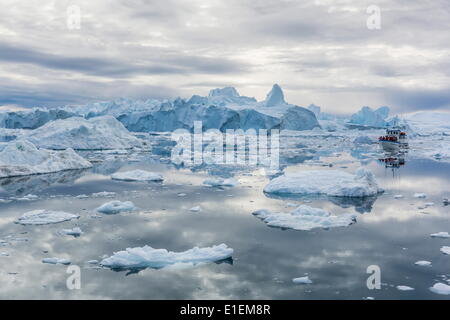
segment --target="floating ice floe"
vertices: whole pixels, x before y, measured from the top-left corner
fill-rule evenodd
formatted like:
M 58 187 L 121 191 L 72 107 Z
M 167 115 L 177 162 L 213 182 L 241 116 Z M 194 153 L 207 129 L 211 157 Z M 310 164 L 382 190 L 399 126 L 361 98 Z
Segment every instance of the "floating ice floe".
M 414 263 L 416 264 L 414 265 L 423 266 L 430 266 L 433 264 L 429 261 L 418 261 Z
M 450 295 L 450 286 L 443 283 L 437 283 L 432 286 L 434 287 L 430 287 L 430 291 L 431 291 L 437 294 L 446 295 Z
M 384 191 L 378 185 L 372 173 L 368 170 L 364 168 L 359 168 L 354 175 L 345 172 L 333 170 L 322 170 L 303 171 L 292 173 L 287 173 L 270 181 L 264 188 L 264 192 L 278 194 L 300 194 L 304 195 L 313 194 L 322 194 L 330 196 L 343 197 L 366 197 L 376 195 Z
M 239 184 L 240 183 L 236 180 L 232 178 L 226 179 L 216 178 L 218 179 L 208 179 L 204 181 L 203 182 L 204 185 L 207 185 L 213 187 L 233 187 Z
M 450 236 L 450 234 L 447 232 L 440 232 L 436 233 L 429 235 L 434 238 L 449 238 Z
M 424 193 L 415 193 L 414 196 L 414 198 L 417 198 L 422 199 L 427 197 L 428 196 Z
M 61 230 L 61 233 L 66 235 L 70 235 L 76 237 L 78 237 L 82 235 L 83 234 L 82 230 L 78 227 L 75 227 L 71 229 L 65 229 Z
M 444 246 L 442 247 L 441 247 L 440 251 L 445 254 L 448 255 L 450 255 L 450 246 Z
M 200 212 L 201 211 L 201 207 L 200 206 L 197 206 L 190 208 L 189 211 L 194 212 Z
M 136 209 L 135 205 L 130 201 L 120 202 L 122 201 L 112 201 L 107 203 L 106 203 L 96 209 L 96 211 L 101 213 L 108 214 L 116 214 L 122 212 L 127 212 L 132 211 Z
M 397 289 L 401 291 L 411 291 L 416 289 L 413 288 L 408 286 L 400 285 L 395 287 L 397 288 Z
M 34 145 L 27 141 L 13 141 L 8 143 L 0 153 L 0 178 L 38 174 L 50 173 L 67 170 L 91 168 L 92 164 L 77 154 L 74 150 L 70 149 L 63 151 L 52 151 L 43 149 L 39 149 Z
M 308 276 L 304 276 L 304 277 L 295 278 L 291 281 L 293 281 L 293 283 L 298 284 L 311 284 L 313 283 L 309 278 Z
M 59 223 L 72 220 L 77 219 L 81 216 L 61 211 L 53 211 L 43 209 L 45 210 L 34 210 L 26 213 L 15 221 L 15 223 L 26 225 L 42 225 Z
M 46 258 L 42 260 L 43 263 L 52 264 L 60 264 L 67 265 L 71 264 L 71 261 L 67 259 L 53 258 Z
M 263 209 L 252 213 L 254 215 L 264 221 L 269 226 L 273 227 L 286 228 L 305 231 L 317 228 L 328 228 L 348 226 L 356 222 L 356 215 L 352 214 L 332 215 L 328 212 L 322 209 L 310 207 L 305 205 L 300 205 L 299 207 L 288 213 L 283 213 L 273 212 Z
M 405 197 L 402 195 L 394 195 L 394 199 L 401 199 Z
M 110 177 L 114 180 L 131 181 L 163 181 L 163 176 L 160 174 L 152 172 L 141 170 L 131 170 L 133 171 L 119 172 L 115 173 Z
M 91 194 L 92 197 L 95 198 L 108 197 L 106 198 L 110 197 L 114 197 L 116 194 L 115 192 L 111 192 L 103 191 L 104 192 L 100 192 Z
M 142 141 L 133 135 L 117 120 L 111 116 L 95 117 L 89 120 L 79 117 L 74 117 L 66 119 L 49 122 L 43 126 L 31 131 L 25 138 L 39 147 L 43 148 L 59 150 L 70 148 L 78 150 L 94 150 L 117 149 L 128 149 L 137 146 L 142 146 Z
M 133 248 L 128 248 L 124 251 L 120 251 L 115 253 L 110 257 L 103 259 L 100 263 L 100 265 L 114 269 L 154 268 L 157 269 L 163 268 L 171 265 L 184 264 L 196 265 L 201 263 L 216 262 L 231 258 L 234 250 L 223 243 L 217 246 L 202 248 L 195 247 L 183 252 L 174 252 L 163 249 L 155 249 L 149 246 Z

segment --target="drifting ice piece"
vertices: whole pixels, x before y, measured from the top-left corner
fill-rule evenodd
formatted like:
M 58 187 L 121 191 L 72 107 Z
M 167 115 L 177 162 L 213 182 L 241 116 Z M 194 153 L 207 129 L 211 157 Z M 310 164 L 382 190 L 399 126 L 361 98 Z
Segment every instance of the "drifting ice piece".
M 163 177 L 160 174 L 152 172 L 141 170 L 132 170 L 134 171 L 119 172 L 115 173 L 110 177 L 114 180 L 131 181 L 163 181 Z
M 355 223 L 356 219 L 356 215 L 352 214 L 344 214 L 337 216 L 332 215 L 326 211 L 318 208 L 314 208 L 304 205 L 302 205 L 289 213 L 278 213 L 265 210 L 260 210 L 253 213 L 253 215 L 263 220 L 268 226 L 284 228 L 288 228 L 296 230 L 311 230 L 317 228 L 322 228 L 343 227 Z
M 322 194 L 330 196 L 343 197 L 366 197 L 376 195 L 384 191 L 378 185 L 372 173 L 368 170 L 364 168 L 359 168 L 354 175 L 342 171 L 328 170 L 324 170 L 302 171 L 294 173 L 287 173 L 270 181 L 264 188 L 264 192 L 278 194 L 300 194 L 305 195 L 318 194 Z
M 223 243 L 217 246 L 202 248 L 195 247 L 183 252 L 174 252 L 163 249 L 155 249 L 149 246 L 133 248 L 128 248 L 124 251 L 120 251 L 113 254 L 112 256 L 101 261 L 100 265 L 114 269 L 151 268 L 157 269 L 166 267 L 170 265 L 181 264 L 190 264 L 195 265 L 200 263 L 217 262 L 231 257 L 233 253 L 233 250 Z
M 112 201 L 107 203 L 106 203 L 96 209 L 96 211 L 101 213 L 108 214 L 116 214 L 122 212 L 127 212 L 135 210 L 136 208 L 132 202 L 128 201 L 123 202 L 119 201 Z
M 18 218 L 15 222 L 19 224 L 26 225 L 40 225 L 53 224 L 68 221 L 79 218 L 79 216 L 65 212 L 60 211 L 40 210 L 34 210 L 24 214 L 22 217 Z

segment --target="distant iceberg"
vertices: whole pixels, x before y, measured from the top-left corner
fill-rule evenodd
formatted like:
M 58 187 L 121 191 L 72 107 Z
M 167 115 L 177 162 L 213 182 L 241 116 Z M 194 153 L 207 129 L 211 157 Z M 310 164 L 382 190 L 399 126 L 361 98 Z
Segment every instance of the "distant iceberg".
M 143 170 L 134 170 L 130 171 L 118 172 L 111 175 L 112 180 L 133 181 L 163 181 L 163 177 L 161 174 L 147 171 Z
M 372 108 L 365 106 L 359 111 L 351 116 L 349 123 L 350 124 L 378 128 L 384 128 L 389 123 L 385 120 L 388 118 L 390 110 L 388 107 L 384 106 L 374 110 Z
M 34 144 L 38 147 L 50 149 L 61 150 L 69 148 L 80 150 L 123 149 L 128 149 L 142 146 L 142 142 L 130 133 L 121 123 L 111 116 L 104 116 L 88 120 L 78 117 L 74 117 L 62 120 L 52 121 L 41 127 L 32 131 L 23 137 Z
M 12 141 L 7 144 L 0 153 L 0 178 L 57 172 L 67 170 L 91 168 L 92 164 L 77 154 L 73 149 L 69 149 L 62 151 L 53 151 L 42 149 L 38 149 L 33 143 L 26 141 Z
M 217 246 L 202 248 L 195 247 L 186 251 L 180 252 L 174 252 L 163 249 L 155 249 L 149 246 L 133 248 L 128 248 L 124 251 L 120 251 L 115 253 L 110 257 L 102 260 L 100 263 L 101 266 L 108 267 L 112 269 L 124 269 L 151 268 L 160 269 L 171 265 L 182 264 L 189 264 L 194 265 L 202 263 L 215 262 L 231 258 L 233 251 L 233 249 L 224 244 L 217 245 Z
M 346 172 L 333 170 L 323 170 L 301 171 L 293 173 L 287 173 L 272 180 L 264 187 L 264 192 L 269 193 L 280 194 L 323 195 L 338 197 L 368 197 L 376 195 L 384 191 L 378 185 L 372 173 L 367 169 L 361 167 L 357 170 L 355 176 Z

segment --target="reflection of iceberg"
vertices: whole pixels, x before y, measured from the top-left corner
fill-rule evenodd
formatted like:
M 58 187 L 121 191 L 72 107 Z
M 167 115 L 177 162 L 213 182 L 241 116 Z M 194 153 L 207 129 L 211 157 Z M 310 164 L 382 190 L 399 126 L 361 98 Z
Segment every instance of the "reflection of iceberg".
M 281 195 L 277 194 L 273 194 L 265 193 L 266 197 L 274 199 L 283 200 L 306 201 L 319 200 L 325 200 L 329 201 L 338 206 L 345 208 L 355 207 L 355 210 L 360 213 L 364 213 L 371 212 L 372 208 L 378 197 L 379 196 L 363 197 L 356 198 L 354 197 L 336 197 L 324 195 L 307 195 L 285 194 Z
M 37 192 L 40 192 L 51 186 L 55 184 L 72 184 L 79 178 L 88 170 L 83 169 L 81 170 L 74 170 L 64 171 L 48 174 L 35 175 L 4 178 L 0 179 L 0 190 L 4 190 L 8 193 L 18 196 L 19 195 L 24 195 Z

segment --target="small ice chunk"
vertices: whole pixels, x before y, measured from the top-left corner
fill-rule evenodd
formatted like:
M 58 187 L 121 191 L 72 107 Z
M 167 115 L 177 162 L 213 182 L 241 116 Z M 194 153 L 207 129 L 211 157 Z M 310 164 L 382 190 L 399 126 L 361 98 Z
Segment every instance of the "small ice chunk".
M 71 264 L 71 261 L 67 259 L 53 258 L 46 258 L 42 260 L 43 263 L 52 264 L 60 264 L 67 265 Z
M 160 174 L 143 170 L 131 170 L 133 171 L 118 172 L 111 175 L 112 180 L 133 181 L 163 181 L 163 176 Z
M 116 214 L 122 212 L 127 212 L 132 211 L 136 209 L 135 205 L 130 201 L 120 202 L 122 201 L 112 201 L 104 204 L 96 209 L 96 211 L 101 213 L 108 214 Z
M 413 288 L 408 286 L 400 285 L 396 287 L 398 290 L 403 291 L 411 291 L 416 289 Z
M 304 276 L 304 277 L 295 278 L 291 281 L 293 281 L 293 283 L 298 284 L 311 284 L 313 283 L 309 278 L 308 276 Z
M 447 232 L 440 232 L 436 233 L 429 235 L 434 238 L 449 238 L 450 236 L 450 234 Z
M 16 223 L 24 225 L 42 225 L 58 223 L 75 219 L 79 219 L 79 215 L 76 215 L 61 211 L 53 211 L 43 209 L 45 210 L 35 210 L 25 213 L 22 217 L 18 218 L 15 222 Z
M 394 195 L 394 199 L 400 199 L 404 198 L 404 196 L 399 194 L 400 195 Z
M 440 251 L 445 254 L 448 255 L 450 255 L 450 247 L 448 246 L 445 246 L 441 247 Z
M 86 262 L 89 264 L 97 264 L 100 262 L 97 260 L 90 260 Z
M 78 237 L 82 235 L 83 234 L 82 230 L 78 227 L 75 227 L 71 229 L 65 229 L 61 230 L 61 234 L 62 233 L 66 235 L 70 235 L 76 237 Z
M 190 208 L 189 211 L 194 212 L 200 212 L 201 211 L 201 207 L 200 206 L 197 206 Z
M 236 180 L 232 178 L 226 179 L 216 178 L 218 179 L 208 179 L 204 181 L 203 182 L 204 185 L 207 185 L 213 187 L 233 187 L 239 184 L 240 183 Z
M 428 196 L 424 193 L 415 193 L 414 196 L 414 198 L 425 198 Z
M 7 252 L 0 252 L 0 257 L 8 257 L 11 255 Z
M 132 248 L 128 248 L 124 251 L 120 251 L 115 253 L 111 256 L 102 260 L 100 265 L 114 269 L 153 268 L 158 269 L 177 264 L 186 264 L 195 265 L 200 263 L 215 262 L 227 259 L 231 257 L 234 251 L 225 244 L 221 244 L 216 246 L 203 248 L 195 247 L 183 252 L 174 252 L 163 249 L 155 249 L 149 246 Z
M 94 193 L 91 195 L 93 198 L 106 197 L 113 197 L 117 194 L 114 192 L 110 192 L 104 191 L 102 192 Z
M 300 205 L 299 207 L 288 213 L 283 213 L 273 212 L 263 209 L 252 213 L 254 215 L 264 221 L 269 226 L 283 228 L 287 228 L 304 231 L 319 228 L 327 228 L 348 226 L 356 222 L 356 216 L 353 214 L 332 215 L 323 209 L 315 208 L 305 205 Z
M 430 266 L 433 264 L 429 261 L 424 261 L 423 260 L 415 262 L 415 265 L 422 266 Z
M 443 283 L 437 283 L 432 286 L 434 287 L 430 287 L 430 291 L 431 291 L 437 294 L 446 295 L 450 295 L 450 286 Z

